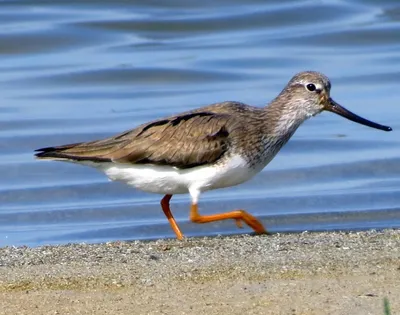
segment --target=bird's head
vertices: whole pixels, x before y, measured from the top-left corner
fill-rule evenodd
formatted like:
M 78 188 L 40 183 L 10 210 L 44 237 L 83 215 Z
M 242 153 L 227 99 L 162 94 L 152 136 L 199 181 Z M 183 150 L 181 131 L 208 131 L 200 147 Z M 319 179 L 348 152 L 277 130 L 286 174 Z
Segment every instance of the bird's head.
M 335 113 L 352 121 L 374 128 L 386 131 L 390 131 L 393 129 L 387 126 L 381 125 L 363 118 L 353 113 L 337 103 L 330 97 L 331 84 L 329 79 L 324 75 L 320 73 L 312 71 L 297 73 L 289 82 L 281 94 L 282 102 L 289 103 L 290 110 L 295 111 L 302 117 L 306 118 L 314 116 L 323 111 L 329 111 Z M 285 98 L 290 98 L 286 100 Z

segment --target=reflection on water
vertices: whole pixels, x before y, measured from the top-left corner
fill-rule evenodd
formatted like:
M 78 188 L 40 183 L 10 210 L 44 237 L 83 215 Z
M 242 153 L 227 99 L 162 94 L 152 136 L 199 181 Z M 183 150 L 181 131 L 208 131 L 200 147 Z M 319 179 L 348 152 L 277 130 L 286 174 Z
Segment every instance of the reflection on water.
M 174 236 L 159 206 L 160 196 L 143 193 L 118 183 L 109 183 L 103 175 L 91 169 L 65 163 L 34 161 L 32 151 L 40 147 L 97 139 L 128 129 L 149 120 L 219 101 L 235 100 L 261 106 L 276 96 L 292 75 L 299 71 L 312 69 L 326 73 L 333 82 L 332 96 L 340 103 L 362 116 L 393 127 L 394 132 L 386 133 L 354 124 L 330 113 L 325 113 L 305 123 L 273 162 L 253 180 L 240 186 L 203 194 L 201 201 L 201 213 L 218 212 L 240 206 L 261 218 L 271 232 L 400 227 L 400 141 L 397 135 L 399 110 L 398 83 L 400 79 L 400 4 L 397 0 L 371 1 L 273 1 L 245 0 L 187 2 L 183 1 L 137 1 L 133 3 L 100 1 L 1 1 L 0 6 L 0 87 L 1 91 L 0 112 L 0 246 L 9 245 L 105 241 L 119 239 L 144 239 Z M 188 221 L 188 196 L 174 196 L 172 203 L 173 210 L 186 235 L 210 235 L 239 232 L 231 221 L 197 226 Z

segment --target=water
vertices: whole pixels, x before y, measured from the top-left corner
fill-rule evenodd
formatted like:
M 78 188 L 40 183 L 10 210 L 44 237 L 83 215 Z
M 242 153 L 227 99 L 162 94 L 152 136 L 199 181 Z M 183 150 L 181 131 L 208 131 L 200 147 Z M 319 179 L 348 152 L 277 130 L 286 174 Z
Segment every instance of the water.
M 372 1 L 296 1 L 227 0 L 223 1 L 135 1 L 133 5 L 123 1 L 80 1 L 0 1 L 0 246 L 53 244 L 153 238 L 174 236 L 159 206 L 161 196 L 143 193 L 118 183 L 111 183 L 96 170 L 66 163 L 33 160 L 32 151 L 40 147 L 92 140 L 118 133 L 152 119 L 220 101 L 235 100 L 261 106 L 276 96 L 292 75 L 299 71 L 313 69 L 327 74 L 333 82 L 332 96 L 338 102 L 364 117 L 393 127 L 394 131 L 387 133 L 355 124 L 327 112 L 306 122 L 267 168 L 253 180 L 237 187 L 205 193 L 201 199 L 201 213 L 208 214 L 242 207 L 261 219 L 271 232 L 295 232 L 307 230 L 358 230 L 376 228 L 400 227 L 400 141 L 399 137 L 400 27 L 400 3 L 396 0 Z M 239 231 L 232 221 L 198 226 L 188 221 L 189 197 L 183 195 L 172 198 L 172 209 L 186 236 L 250 232 L 247 228 Z

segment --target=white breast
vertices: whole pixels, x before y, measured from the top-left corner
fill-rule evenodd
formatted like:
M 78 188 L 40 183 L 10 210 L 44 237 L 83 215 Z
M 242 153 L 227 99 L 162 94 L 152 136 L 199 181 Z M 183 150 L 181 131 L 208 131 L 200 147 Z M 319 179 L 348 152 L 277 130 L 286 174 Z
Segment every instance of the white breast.
M 203 191 L 237 185 L 248 180 L 256 174 L 259 170 L 255 170 L 249 167 L 245 159 L 238 155 L 234 155 L 223 163 L 214 165 L 200 166 L 189 169 L 180 169 L 168 166 L 146 165 L 135 165 L 112 163 L 89 164 L 101 170 L 112 180 L 121 181 L 143 191 L 164 194 L 179 194 L 186 193 L 190 190 Z

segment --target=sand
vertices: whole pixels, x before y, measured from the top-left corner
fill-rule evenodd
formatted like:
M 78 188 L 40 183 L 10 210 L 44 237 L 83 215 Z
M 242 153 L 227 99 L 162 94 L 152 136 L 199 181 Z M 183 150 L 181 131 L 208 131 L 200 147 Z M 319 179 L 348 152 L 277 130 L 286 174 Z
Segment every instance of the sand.
M 393 314 L 400 314 L 400 230 L 388 230 L 381 232 L 372 231 L 347 233 L 332 232 L 325 233 L 280 234 L 257 236 L 242 235 L 238 236 L 207 238 L 193 238 L 182 241 L 173 240 L 118 242 L 102 244 L 76 244 L 33 248 L 23 247 L 10 247 L 0 248 L 0 314 L 211 314 L 383 314 L 383 298 L 388 297 Z

